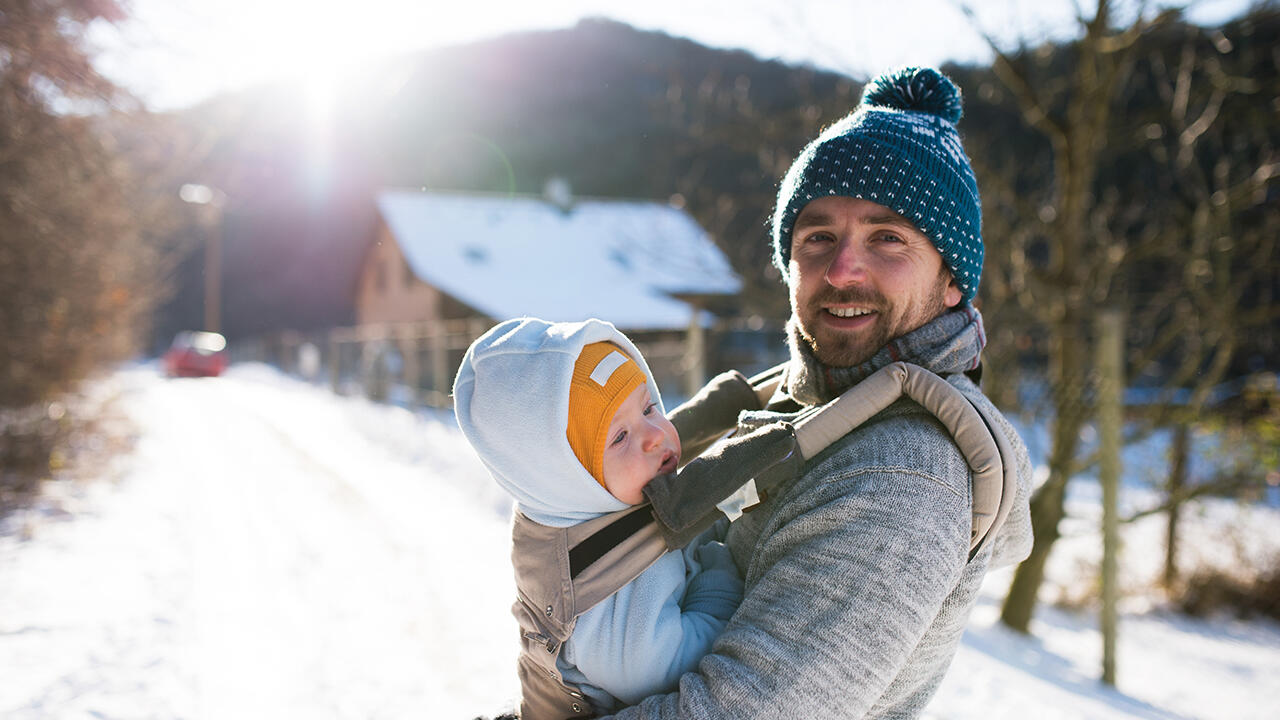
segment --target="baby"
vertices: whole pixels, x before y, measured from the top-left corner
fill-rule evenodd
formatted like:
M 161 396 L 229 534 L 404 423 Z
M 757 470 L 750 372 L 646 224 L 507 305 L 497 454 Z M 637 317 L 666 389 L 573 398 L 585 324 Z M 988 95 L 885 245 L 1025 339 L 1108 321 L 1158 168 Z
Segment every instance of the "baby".
M 574 323 L 553 323 L 528 318 L 503 322 L 474 342 L 464 357 L 453 389 L 458 424 L 494 479 L 516 500 L 516 512 L 539 524 L 560 529 L 643 502 L 642 490 L 654 477 L 676 471 L 682 447 L 675 428 L 667 418 L 648 367 L 632 343 L 609 323 L 597 320 Z M 579 615 L 571 637 L 559 648 L 555 663 L 566 683 L 579 687 L 597 712 L 608 712 L 654 694 L 674 690 L 680 675 L 696 667 L 742 599 L 742 581 L 726 547 L 715 537 L 722 527 L 704 534 L 680 552 L 669 552 L 620 590 Z

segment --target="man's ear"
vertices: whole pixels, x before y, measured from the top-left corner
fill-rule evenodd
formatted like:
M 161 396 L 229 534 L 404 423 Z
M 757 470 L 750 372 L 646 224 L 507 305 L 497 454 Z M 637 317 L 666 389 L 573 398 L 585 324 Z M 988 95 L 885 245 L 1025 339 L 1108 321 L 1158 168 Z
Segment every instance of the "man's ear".
M 944 292 L 944 303 L 947 308 L 954 308 L 959 304 L 963 295 L 953 276 L 949 276 L 947 288 Z

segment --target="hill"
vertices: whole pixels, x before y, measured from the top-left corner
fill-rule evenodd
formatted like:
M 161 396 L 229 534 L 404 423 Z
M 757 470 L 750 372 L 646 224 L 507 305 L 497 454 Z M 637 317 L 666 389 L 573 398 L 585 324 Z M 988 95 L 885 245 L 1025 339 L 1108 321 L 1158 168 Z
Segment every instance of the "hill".
M 786 314 L 786 296 L 770 263 L 767 223 L 779 178 L 808 139 L 855 106 L 861 89 L 851 78 L 759 58 L 605 20 L 587 20 L 569 29 L 517 34 L 398 58 L 342 78 L 311 78 L 312 88 L 276 86 L 220 98 L 182 114 L 179 120 L 205 149 L 188 174 L 226 191 L 224 328 L 232 338 L 286 328 L 309 329 L 350 323 L 356 270 L 373 225 L 371 196 L 380 188 L 391 186 L 507 193 L 538 193 L 552 176 L 567 179 L 577 195 L 658 199 L 684 205 L 714 237 L 746 284 L 741 311 L 781 320 Z M 1136 328 L 1186 325 L 1177 315 L 1195 304 L 1168 302 L 1172 280 L 1186 273 L 1185 257 L 1207 253 L 1186 229 L 1216 199 L 1196 197 L 1195 176 L 1240 182 L 1274 154 L 1280 135 L 1270 101 L 1280 89 L 1280 67 L 1272 49 L 1280 36 L 1280 11 L 1263 5 L 1222 28 L 1200 28 L 1175 20 L 1141 36 L 1137 65 L 1125 79 L 1096 184 L 1099 229 L 1131 246 L 1155 233 L 1181 249 L 1125 260 L 1110 291 L 1143 314 Z M 1010 302 L 996 279 L 1016 255 L 1042 270 L 1053 253 L 1044 240 L 1056 152 L 1045 137 L 1027 126 L 1014 97 L 990 67 L 944 67 L 965 90 L 965 115 L 960 125 L 984 194 L 984 229 L 988 250 L 983 313 L 1006 335 L 996 344 L 1042 352 L 1037 340 L 1045 331 Z M 1280 287 L 1280 267 L 1259 277 L 1260 258 L 1279 197 L 1273 182 L 1268 196 L 1234 204 L 1222 226 L 1262 249 L 1245 253 L 1241 242 L 1222 277 L 1252 273 L 1238 303 L 1252 314 L 1271 305 Z M 1188 172 L 1169 171 L 1168 153 L 1178 153 L 1172 76 L 1189 50 L 1199 59 L 1182 102 L 1188 113 L 1199 113 L 1223 93 L 1221 107 Z M 1078 50 L 1068 44 L 1023 48 L 1013 60 L 1026 79 L 1058 97 Z M 195 251 L 177 272 L 178 295 L 160 316 L 158 340 L 200 321 L 202 256 Z M 1246 335 L 1234 354 L 1233 375 L 1280 364 L 1280 336 L 1264 326 Z M 1131 339 L 1135 345 L 1154 343 L 1149 334 Z M 1062 106 L 1046 110 L 1062 123 Z M 193 248 L 200 233 L 187 231 Z
M 604 20 L 588 20 L 568 29 L 520 34 L 403 57 L 349 77 L 334 89 L 334 104 L 327 110 L 301 88 L 269 87 L 216 99 L 182 114 L 180 121 L 208 147 L 190 175 L 227 193 L 223 222 L 225 284 L 224 328 L 233 337 L 282 328 L 310 328 L 349 323 L 357 265 L 373 224 L 371 196 L 378 188 L 391 186 L 537 194 L 551 176 L 566 178 L 577 195 L 658 199 L 684 203 L 729 253 L 735 267 L 767 266 L 767 221 L 776 182 L 796 151 L 824 124 L 844 113 L 856 101 L 858 88 L 845 77 L 756 58 L 744 52 L 716 50 L 685 40 Z M 177 297 L 160 319 L 159 337 L 200 320 L 202 256 L 197 252 L 179 269 Z M 750 307 L 777 314 L 785 307 L 785 294 L 759 269 L 748 274 Z

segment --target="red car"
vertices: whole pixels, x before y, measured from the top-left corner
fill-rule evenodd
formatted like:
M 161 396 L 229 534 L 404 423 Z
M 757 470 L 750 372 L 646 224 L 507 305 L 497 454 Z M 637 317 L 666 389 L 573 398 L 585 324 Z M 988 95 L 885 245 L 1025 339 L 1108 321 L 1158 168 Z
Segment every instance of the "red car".
M 170 377 L 206 376 L 215 377 L 219 375 L 226 369 L 228 362 L 225 337 L 217 333 L 194 331 L 183 331 L 176 335 L 171 346 L 162 358 L 166 374 Z

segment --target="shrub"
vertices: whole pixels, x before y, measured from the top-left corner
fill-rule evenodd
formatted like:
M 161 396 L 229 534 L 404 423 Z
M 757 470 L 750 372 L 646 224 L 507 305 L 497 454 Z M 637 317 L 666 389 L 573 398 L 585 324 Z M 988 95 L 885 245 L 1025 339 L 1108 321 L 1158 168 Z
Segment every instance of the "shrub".
M 1177 599 L 1178 607 L 1187 614 L 1199 617 L 1221 612 L 1230 612 L 1243 619 L 1262 616 L 1280 620 L 1280 558 L 1276 558 L 1269 569 L 1256 575 L 1250 579 L 1244 579 L 1216 570 L 1201 570 L 1187 580 L 1185 589 Z

